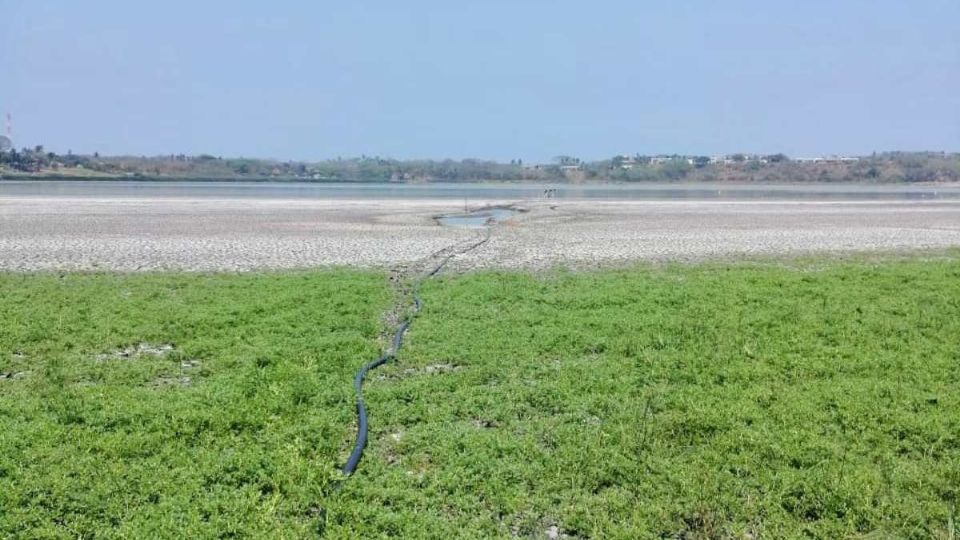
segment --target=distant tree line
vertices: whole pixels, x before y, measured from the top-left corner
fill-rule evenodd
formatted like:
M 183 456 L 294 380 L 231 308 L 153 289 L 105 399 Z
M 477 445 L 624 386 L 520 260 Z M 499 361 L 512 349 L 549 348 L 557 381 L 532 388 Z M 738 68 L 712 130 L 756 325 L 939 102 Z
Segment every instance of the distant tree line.
M 325 181 L 430 182 L 523 181 L 578 182 L 603 181 L 644 182 L 712 181 L 727 182 L 893 182 L 960 181 L 960 154 L 937 152 L 890 152 L 852 158 L 792 159 L 784 154 L 760 155 L 736 154 L 719 157 L 674 155 L 618 155 L 606 160 L 586 161 L 564 154 L 545 164 L 526 164 L 518 158 L 506 163 L 480 159 L 406 160 L 366 156 L 308 162 L 219 157 L 206 154 L 191 156 L 182 154 L 149 157 L 59 154 L 37 147 L 0 152 L 0 175 L 10 177 L 81 177 L 88 176 L 129 178 L 276 179 Z

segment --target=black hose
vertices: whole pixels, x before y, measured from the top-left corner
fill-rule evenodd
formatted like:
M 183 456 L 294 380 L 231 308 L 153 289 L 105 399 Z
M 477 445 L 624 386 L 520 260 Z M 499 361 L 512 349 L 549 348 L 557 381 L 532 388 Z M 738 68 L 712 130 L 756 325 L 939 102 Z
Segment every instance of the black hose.
M 375 369 L 394 358 L 402 345 L 402 340 L 413 319 L 421 311 L 422 301 L 419 295 L 420 286 L 424 281 L 437 275 L 453 257 L 464 254 L 477 248 L 486 243 L 490 237 L 490 229 L 486 227 L 485 232 L 478 241 L 459 251 L 455 250 L 445 256 L 438 265 L 415 282 L 412 293 L 413 303 L 413 313 L 399 325 L 394 335 L 390 346 L 385 353 L 378 358 L 362 366 L 355 375 L 354 384 L 358 422 L 357 437 L 352 451 L 342 470 L 343 474 L 350 475 L 355 471 L 360 461 L 367 441 L 368 431 L 367 413 L 362 394 L 362 387 L 364 379 L 368 371 Z M 445 251 L 451 250 L 454 246 L 450 246 L 435 253 L 430 258 L 437 256 Z

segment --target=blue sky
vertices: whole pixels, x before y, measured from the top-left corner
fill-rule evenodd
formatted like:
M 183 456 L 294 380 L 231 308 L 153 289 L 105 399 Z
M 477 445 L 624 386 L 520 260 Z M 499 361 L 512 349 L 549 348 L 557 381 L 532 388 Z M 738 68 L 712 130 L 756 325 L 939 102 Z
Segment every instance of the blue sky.
M 736 1 L 689 0 L 684 2 L 500 0 L 477 2 L 434 1 L 168 2 L 0 0 L 0 111 L 12 112 L 17 145 L 42 144 L 52 150 L 112 154 L 212 153 L 216 155 L 308 159 L 366 154 L 406 158 L 470 157 L 543 161 L 564 153 L 591 159 L 622 153 L 784 152 L 794 156 L 903 149 L 960 151 L 960 0 Z

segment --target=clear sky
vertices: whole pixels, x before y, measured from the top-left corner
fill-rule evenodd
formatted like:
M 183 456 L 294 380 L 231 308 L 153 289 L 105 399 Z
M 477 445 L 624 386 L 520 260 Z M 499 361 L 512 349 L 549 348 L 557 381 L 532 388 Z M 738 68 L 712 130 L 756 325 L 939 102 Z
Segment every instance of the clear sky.
M 0 111 L 12 112 L 17 146 L 42 144 L 52 151 L 115 154 L 211 153 L 216 155 L 308 159 L 366 154 L 402 158 L 435 157 L 547 160 L 562 153 L 590 159 L 621 153 L 784 152 L 793 156 L 890 150 L 960 150 L 960 0 L 554 1 L 540 0 L 428 1 L 132 1 L 0 0 Z

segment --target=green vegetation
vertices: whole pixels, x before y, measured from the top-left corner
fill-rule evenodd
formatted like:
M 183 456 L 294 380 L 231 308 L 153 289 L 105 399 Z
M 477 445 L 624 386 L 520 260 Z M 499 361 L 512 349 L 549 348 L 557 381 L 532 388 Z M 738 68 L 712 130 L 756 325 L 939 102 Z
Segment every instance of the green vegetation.
M 354 417 L 351 379 L 358 360 L 376 355 L 380 313 L 391 299 L 380 275 L 339 271 L 304 274 L 187 276 L 183 275 L 0 275 L 0 371 L 8 376 L 0 382 L 0 537 L 54 538 L 187 538 L 240 536 L 274 537 L 275 530 L 290 538 L 306 535 L 316 527 L 314 511 L 335 471 L 340 450 L 347 445 Z M 116 353 L 143 343 L 158 350 L 171 343 L 176 349 L 160 354 L 136 352 L 127 357 Z
M 611 159 L 587 162 L 571 156 L 557 156 L 553 163 L 532 165 L 516 159 L 506 163 L 475 159 L 451 160 L 401 160 L 379 157 L 340 158 L 316 162 L 303 162 L 219 157 L 203 154 L 195 156 L 175 155 L 148 157 L 57 154 L 39 147 L 0 153 L 0 175 L 17 178 L 52 178 L 56 179 L 103 178 L 240 180 L 290 180 L 378 182 L 448 182 L 515 181 L 581 182 L 598 181 L 649 182 L 852 182 L 880 183 L 901 182 L 960 181 L 960 154 L 939 152 L 891 152 L 856 158 L 827 158 L 815 160 L 793 160 L 782 154 L 748 156 L 740 153 L 718 159 L 705 156 L 616 156 Z
M 590 273 L 484 273 L 442 278 L 424 284 L 425 309 L 412 328 L 399 360 L 372 373 L 364 392 L 371 412 L 371 441 L 358 473 L 334 490 L 337 469 L 352 442 L 354 414 L 350 385 L 353 369 L 376 353 L 381 313 L 391 301 L 385 278 L 376 274 L 336 271 L 283 275 L 4 275 L 0 279 L 0 372 L 24 374 L 0 380 L 0 535 L 35 537 L 131 537 L 298 536 L 439 538 L 544 537 L 548 530 L 574 538 L 955 538 L 960 528 L 960 263 L 955 256 L 932 260 L 673 266 Z M 175 351 L 117 357 L 110 353 L 140 343 L 173 343 Z

